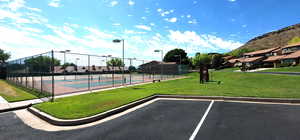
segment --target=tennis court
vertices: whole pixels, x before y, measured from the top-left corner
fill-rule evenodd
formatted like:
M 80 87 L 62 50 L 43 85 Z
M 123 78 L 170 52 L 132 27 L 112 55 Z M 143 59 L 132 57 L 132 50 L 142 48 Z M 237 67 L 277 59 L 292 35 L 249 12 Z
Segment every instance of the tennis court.
M 135 58 L 119 58 L 108 55 L 94 55 L 56 51 L 53 51 L 14 60 L 8 62 L 7 71 L 8 71 L 7 78 L 8 81 L 16 85 L 35 91 L 39 97 L 49 97 L 53 99 L 57 95 L 79 92 L 96 90 L 100 89 L 116 87 L 136 84 L 149 82 L 157 80 L 167 80 L 175 78 L 180 75 L 187 72 L 187 67 L 177 64 L 162 63 L 154 60 L 143 60 Z
M 107 88 L 118 87 L 126 85 L 131 85 L 149 82 L 151 82 L 154 80 L 166 80 L 171 79 L 178 78 L 178 76 L 172 75 L 161 75 L 139 74 L 124 74 L 124 79 L 122 74 L 82 74 L 80 75 L 66 75 L 54 76 L 54 82 L 52 86 L 52 77 L 53 76 L 44 76 L 22 77 L 18 77 L 18 79 L 15 79 L 15 82 L 21 84 L 22 86 L 44 91 L 50 93 L 51 93 L 53 85 L 54 87 L 54 94 L 57 95 L 72 93 L 77 92 L 93 90 L 97 90 Z

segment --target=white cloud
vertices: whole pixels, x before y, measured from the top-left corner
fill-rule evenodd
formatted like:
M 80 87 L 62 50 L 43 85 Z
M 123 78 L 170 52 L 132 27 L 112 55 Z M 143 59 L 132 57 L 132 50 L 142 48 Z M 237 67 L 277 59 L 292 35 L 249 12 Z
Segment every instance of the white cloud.
M 132 6 L 135 5 L 135 2 L 131 0 L 129 0 L 128 3 L 128 5 Z
M 173 23 L 177 22 L 177 18 L 175 17 L 171 18 L 165 18 L 165 21 Z
M 121 24 L 119 23 L 114 23 L 111 25 L 116 26 L 121 26 Z
M 23 0 L 15 0 L 13 1 L 8 4 L 8 8 L 9 8 L 13 11 L 15 11 L 19 9 L 20 8 L 25 7 L 25 1 Z
M 155 23 L 150 23 L 151 26 L 155 26 Z
M 244 28 L 246 28 L 248 26 L 245 24 L 241 26 Z
M 173 8 L 172 10 L 167 10 L 165 11 L 160 8 L 158 10 L 157 8 L 157 13 L 158 11 L 160 15 L 163 16 L 163 17 L 168 15 L 174 12 Z
M 113 7 L 119 4 L 119 2 L 117 1 L 111 1 L 110 4 L 111 7 Z
M 191 15 L 188 15 L 185 17 L 190 18 L 191 18 Z
M 47 4 L 52 7 L 56 7 L 56 8 L 61 6 L 60 1 L 61 0 L 51 0 L 50 3 Z
M 230 40 L 225 40 L 221 38 L 217 37 L 213 35 L 204 34 L 200 35 L 193 31 L 187 31 L 183 32 L 170 30 L 168 36 L 170 40 L 176 42 L 181 43 L 185 43 L 189 44 L 192 48 L 197 49 L 206 48 L 210 50 L 216 50 L 220 49 L 227 50 L 232 50 L 239 47 L 244 44 L 239 42 Z
M 144 25 L 136 25 L 135 27 L 139 29 L 146 30 L 147 31 L 151 31 L 152 30 L 151 27 Z
M 146 20 L 148 18 L 144 17 L 141 17 L 141 19 Z
M 236 2 L 236 0 L 227 0 L 230 2 Z
M 129 30 L 125 29 L 124 33 L 127 34 L 145 34 L 147 32 L 140 32 L 132 30 Z
M 190 24 L 197 24 L 198 23 L 196 19 L 194 19 L 187 22 Z
M 35 12 L 42 12 L 42 10 L 37 8 L 33 8 L 27 7 L 27 9 L 28 9 Z

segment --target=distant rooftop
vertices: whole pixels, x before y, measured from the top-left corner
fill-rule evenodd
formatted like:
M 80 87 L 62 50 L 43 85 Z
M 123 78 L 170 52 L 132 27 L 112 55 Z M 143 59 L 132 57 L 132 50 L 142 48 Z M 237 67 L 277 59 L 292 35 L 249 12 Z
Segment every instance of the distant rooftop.
M 275 47 L 277 48 L 273 48 L 261 50 L 247 53 L 244 53 L 244 55 L 254 55 L 263 54 L 271 52 L 280 48 L 281 47 Z
M 284 46 L 283 48 L 289 48 L 297 46 L 300 46 L 300 42 L 298 43 L 297 43 L 289 45 Z

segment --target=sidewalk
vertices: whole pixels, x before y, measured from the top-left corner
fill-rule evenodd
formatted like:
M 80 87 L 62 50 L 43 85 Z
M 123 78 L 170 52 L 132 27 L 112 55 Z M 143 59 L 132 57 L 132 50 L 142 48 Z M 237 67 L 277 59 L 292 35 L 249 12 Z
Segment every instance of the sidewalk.
M 0 96 L 0 113 L 3 112 L 5 112 L 18 109 L 21 108 L 25 108 L 33 104 L 35 104 L 43 102 L 43 100 L 39 99 L 28 100 L 24 101 L 14 102 L 10 103 L 6 101 L 3 97 Z

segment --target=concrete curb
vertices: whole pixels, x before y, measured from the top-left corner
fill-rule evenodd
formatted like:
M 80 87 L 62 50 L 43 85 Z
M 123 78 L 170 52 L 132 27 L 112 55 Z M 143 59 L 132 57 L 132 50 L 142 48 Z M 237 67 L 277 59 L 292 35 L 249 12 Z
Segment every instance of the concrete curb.
M 28 105 L 19 106 L 15 107 L 10 107 L 5 109 L 1 109 L 0 112 L 1 113 L 7 112 L 14 111 L 22 109 L 24 109 L 28 108 L 32 106 L 32 104 L 28 104 Z
M 156 95 L 156 97 L 161 98 L 174 98 L 191 99 L 199 99 L 216 100 L 233 101 L 242 101 L 257 102 L 261 102 L 278 103 L 300 103 L 300 99 L 296 99 L 280 98 L 264 98 L 246 97 L 235 97 L 217 96 L 203 96 L 185 95 L 168 95 L 158 94 L 160 95 Z
M 127 110 L 131 108 L 157 98 L 168 98 L 173 99 L 171 98 L 184 99 L 199 99 L 214 100 L 235 101 L 240 101 L 259 102 L 280 103 L 300 103 L 300 99 L 286 99 L 266 98 L 262 98 L 242 97 L 234 97 L 214 96 L 202 96 L 182 95 L 165 95 L 160 94 L 156 95 L 150 96 L 134 102 L 128 104 L 96 115 L 89 117 L 79 119 L 69 120 L 59 119 L 52 116 L 41 111 L 33 107 L 29 107 L 27 110 L 41 119 L 53 125 L 60 126 L 73 126 L 85 124 L 97 121 L 105 118 L 119 113 Z

